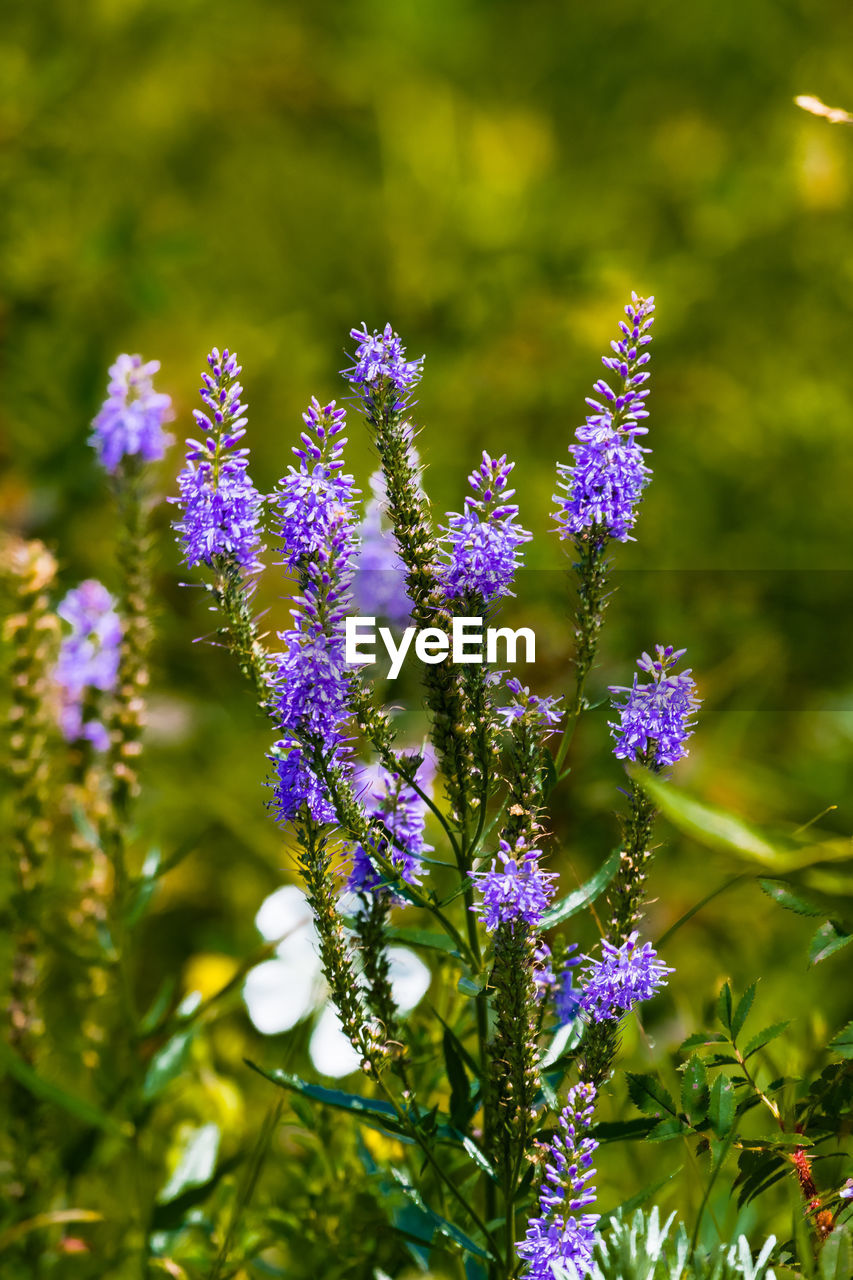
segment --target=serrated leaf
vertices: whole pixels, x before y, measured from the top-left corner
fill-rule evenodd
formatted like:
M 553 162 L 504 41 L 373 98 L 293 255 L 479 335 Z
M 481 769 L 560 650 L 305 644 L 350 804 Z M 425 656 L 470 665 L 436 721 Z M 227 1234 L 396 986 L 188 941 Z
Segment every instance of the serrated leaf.
M 706 1046 L 712 1044 L 729 1043 L 729 1038 L 721 1033 L 711 1032 L 697 1032 L 690 1036 L 682 1042 L 680 1047 L 682 1051 L 701 1046 Z
M 669 1117 L 662 1120 L 650 1130 L 645 1140 L 651 1142 L 666 1141 L 690 1131 L 688 1127 L 677 1117 Z
M 720 1138 L 725 1137 L 731 1129 L 735 1118 L 735 1101 L 734 1090 L 730 1081 L 727 1076 L 720 1074 L 715 1080 L 710 1092 L 708 1115 L 711 1125 L 716 1135 Z
M 717 1004 L 717 1018 L 731 1035 L 732 1014 L 733 1004 L 731 988 L 728 982 L 725 982 L 719 996 Z
M 732 1042 L 736 1041 L 746 1021 L 754 1001 L 757 983 L 753 981 L 739 1000 L 731 1021 L 731 1028 Z
M 829 920 L 819 928 L 811 940 L 808 953 L 810 966 L 820 963 L 830 957 L 853 940 L 853 933 L 847 932 L 839 923 Z
M 772 1025 L 759 1032 L 748 1042 L 744 1052 L 744 1058 L 747 1059 L 777 1037 L 791 1024 L 788 1020 Z
M 645 1114 L 661 1118 L 664 1111 L 672 1116 L 676 1116 L 676 1107 L 670 1094 L 653 1075 L 626 1072 L 629 1095 L 635 1106 Z
M 620 1141 L 644 1140 L 658 1121 L 653 1118 L 637 1118 L 629 1121 L 600 1122 L 591 1128 L 591 1134 L 601 1143 Z
M 843 1058 L 853 1058 L 853 1021 L 851 1021 L 829 1042 L 828 1049 Z
M 762 890 L 774 901 L 782 907 L 797 914 L 816 917 L 822 914 L 821 907 L 810 901 L 797 892 L 788 882 L 781 880 L 759 878 L 758 882 Z
M 550 929 L 570 918 L 594 901 L 609 884 L 615 875 L 620 863 L 621 851 L 617 849 L 612 852 L 602 865 L 585 883 L 552 906 L 543 916 L 541 928 Z
M 681 1094 L 682 1109 L 692 1124 L 696 1125 L 706 1118 L 710 1096 L 705 1065 L 701 1058 L 694 1054 L 689 1059 L 684 1069 Z
M 820 1280 L 848 1280 L 853 1273 L 853 1244 L 849 1230 L 846 1226 L 839 1226 L 829 1235 L 822 1249 L 820 1257 Z

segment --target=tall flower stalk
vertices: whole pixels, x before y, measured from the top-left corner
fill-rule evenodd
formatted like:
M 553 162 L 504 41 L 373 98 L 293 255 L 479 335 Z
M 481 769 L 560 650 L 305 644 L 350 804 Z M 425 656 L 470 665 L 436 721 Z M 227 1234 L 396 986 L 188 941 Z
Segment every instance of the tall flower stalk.
M 571 464 L 559 463 L 555 517 L 560 538 L 572 542 L 576 556 L 575 665 L 575 690 L 568 706 L 567 724 L 555 758 L 558 773 L 565 760 L 576 721 L 584 706 L 584 688 L 598 649 L 599 637 L 608 600 L 609 566 L 607 552 L 610 541 L 628 541 L 636 522 L 638 505 L 652 475 L 644 457 L 650 452 L 639 440 L 646 432 L 649 350 L 654 313 L 654 298 L 643 299 L 635 293 L 625 308 L 626 320 L 620 322 L 620 336 L 611 343 L 613 355 L 602 357 L 602 363 L 618 385 L 615 390 L 604 377 L 594 384 L 596 396 L 586 398 L 592 412 L 576 431 Z

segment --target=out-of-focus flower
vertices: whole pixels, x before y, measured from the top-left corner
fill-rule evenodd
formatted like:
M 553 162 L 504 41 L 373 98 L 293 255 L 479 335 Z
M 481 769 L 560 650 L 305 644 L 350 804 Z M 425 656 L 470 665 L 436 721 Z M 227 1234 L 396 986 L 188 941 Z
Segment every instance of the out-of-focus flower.
M 143 362 L 140 355 L 121 354 L 109 370 L 110 378 L 107 398 L 93 422 L 93 431 L 90 441 L 106 471 L 113 474 L 125 457 L 138 456 L 145 462 L 157 461 L 163 458 L 172 438 L 164 431 L 164 424 L 173 418 L 171 398 L 167 394 L 155 391 L 152 379 L 161 366 L 158 361 Z
M 84 720 L 85 705 L 90 691 L 111 692 L 117 685 L 122 637 L 122 626 L 113 597 L 99 581 L 89 578 L 67 593 L 57 610 L 58 615 L 71 626 L 71 632 L 63 638 L 55 671 L 55 678 L 61 692 L 60 727 L 67 740 L 87 739 L 98 750 L 105 751 L 110 743 L 107 729 L 97 717 L 91 716 Z

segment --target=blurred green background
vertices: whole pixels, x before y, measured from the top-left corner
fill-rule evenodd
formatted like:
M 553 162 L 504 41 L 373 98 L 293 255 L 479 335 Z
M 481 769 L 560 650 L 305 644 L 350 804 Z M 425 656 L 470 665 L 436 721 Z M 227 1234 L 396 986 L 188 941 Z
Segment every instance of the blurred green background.
M 850 233 L 853 131 L 798 112 L 791 99 L 801 92 L 853 109 L 853 8 L 843 0 L 661 0 L 656 4 L 489 0 L 362 0 L 361 4 L 202 0 L 6 0 L 0 32 L 0 321 L 2 360 L 0 510 L 11 529 L 44 539 L 59 555 L 63 589 L 92 574 L 114 585 L 112 507 L 86 438 L 116 353 L 138 351 L 163 363 L 157 385 L 175 398 L 177 441 L 190 430 L 199 370 L 212 344 L 235 347 L 243 360 L 255 483 L 266 492 L 285 469 L 308 396 L 342 399 L 349 328 L 391 322 L 426 365 L 417 412 L 430 492 L 439 513 L 462 502 L 465 476 L 483 447 L 514 457 L 523 520 L 533 531 L 531 601 L 556 595 L 564 553 L 550 531 L 553 482 L 630 289 L 657 296 L 650 430 L 655 475 L 633 544 L 617 549 L 619 580 L 596 686 L 626 682 L 636 653 L 659 640 L 687 645 L 707 705 L 681 783 L 753 820 L 804 823 L 831 804 L 824 828 L 852 830 L 853 691 L 850 516 L 853 487 L 853 244 Z M 172 970 L 186 987 L 211 985 L 259 941 L 251 920 L 263 897 L 291 873 L 290 851 L 264 809 L 263 756 L 268 740 L 223 652 L 195 640 L 211 629 L 202 592 L 186 590 L 164 505 L 158 511 L 158 608 L 144 828 L 168 847 L 204 837 L 168 883 L 147 926 L 148 986 Z M 794 1072 L 812 1062 L 824 1034 L 852 1013 L 847 952 L 807 971 L 805 950 L 815 922 L 780 914 L 754 885 L 717 901 L 674 938 L 668 960 L 678 968 L 651 1047 L 626 1037 L 626 1061 L 656 1061 L 693 1027 L 725 975 L 741 987 L 760 972 L 763 1022 L 795 1016 Z M 613 844 L 620 772 L 608 753 L 603 707 L 578 735 L 575 783 L 554 821 L 565 857 L 584 876 Z M 652 936 L 737 869 L 669 831 L 653 877 Z M 216 1069 L 258 1117 L 267 1095 L 240 1067 L 243 1052 L 304 1062 L 304 1043 L 256 1042 L 237 1003 L 211 1036 Z M 602 1156 L 602 1204 L 615 1203 L 673 1158 L 668 1148 Z M 558 693 L 568 682 L 568 634 L 558 608 L 542 606 L 537 686 Z M 363 428 L 353 419 L 349 460 L 364 485 L 374 462 Z M 703 1184 L 697 1172 L 661 1193 L 665 1202 L 695 1209 Z M 272 629 L 286 619 L 274 568 L 261 589 Z M 280 1200 L 294 1177 L 282 1160 L 269 1175 L 267 1197 Z M 784 1233 L 788 1203 L 781 1194 L 759 1221 Z M 179 442 L 160 471 L 163 494 L 174 492 Z

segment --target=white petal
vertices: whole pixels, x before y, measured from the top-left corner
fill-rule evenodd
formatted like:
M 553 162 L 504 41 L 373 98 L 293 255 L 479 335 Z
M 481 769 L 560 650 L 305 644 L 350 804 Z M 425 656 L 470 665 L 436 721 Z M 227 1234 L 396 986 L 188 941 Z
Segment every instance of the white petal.
M 331 1005 L 327 1005 L 317 1022 L 309 1044 L 310 1057 L 316 1069 L 326 1076 L 338 1078 L 348 1075 L 360 1068 L 361 1060 L 343 1031 L 336 1012 Z
M 273 941 L 312 924 L 312 913 L 304 893 L 297 885 L 285 885 L 278 889 L 263 902 L 255 918 L 255 925 L 266 941 Z
M 394 998 L 402 1013 L 406 1013 L 415 1007 L 427 992 L 431 979 L 430 971 L 410 948 L 392 947 L 388 951 L 390 981 Z
M 261 1034 L 274 1035 L 290 1029 L 310 1013 L 315 1006 L 317 993 L 315 984 L 296 977 L 291 966 L 278 960 L 269 960 L 255 966 L 246 977 L 243 988 L 243 997 L 252 1023 Z

